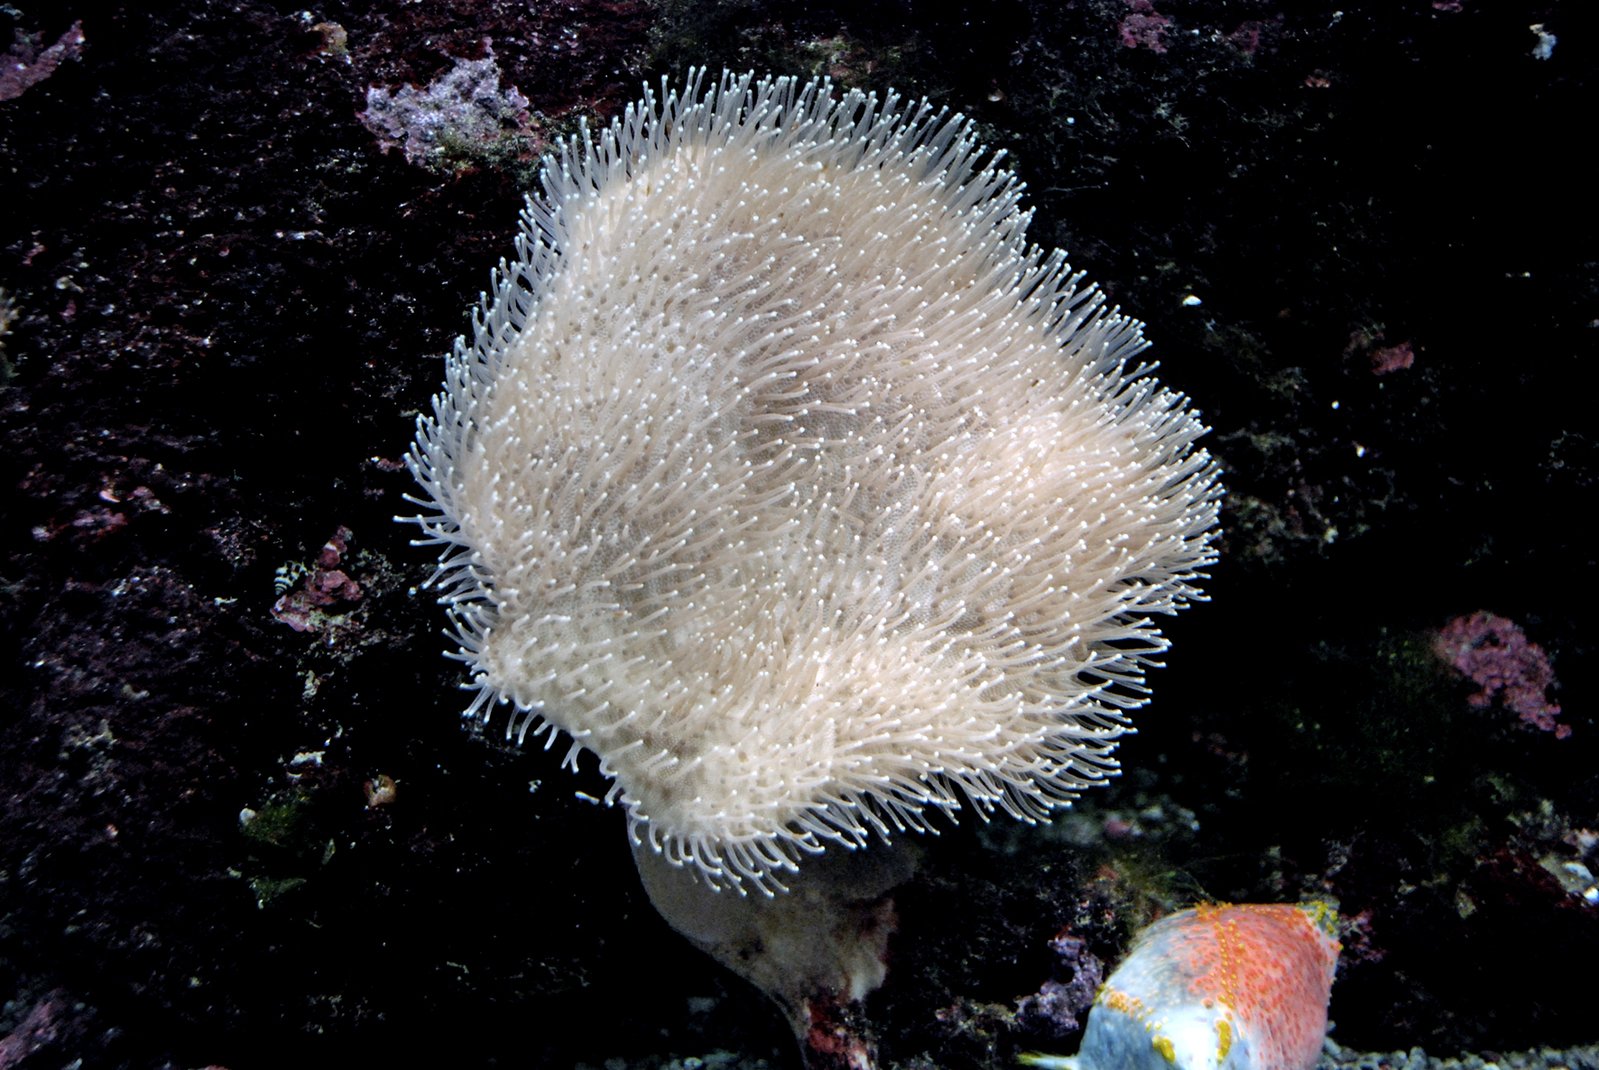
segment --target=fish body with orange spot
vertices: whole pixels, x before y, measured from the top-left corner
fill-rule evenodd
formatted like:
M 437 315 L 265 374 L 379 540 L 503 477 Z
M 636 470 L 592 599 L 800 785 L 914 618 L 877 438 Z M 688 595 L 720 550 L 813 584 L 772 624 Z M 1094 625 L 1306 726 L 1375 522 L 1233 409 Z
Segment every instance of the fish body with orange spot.
M 1300 904 L 1209 904 L 1169 915 L 1147 928 L 1097 995 L 1076 1060 L 1030 1059 L 1035 1066 L 1068 1065 L 1080 1070 L 1311 1070 L 1317 1062 L 1326 1028 L 1328 1000 L 1340 945 L 1333 934 L 1336 912 L 1324 902 Z

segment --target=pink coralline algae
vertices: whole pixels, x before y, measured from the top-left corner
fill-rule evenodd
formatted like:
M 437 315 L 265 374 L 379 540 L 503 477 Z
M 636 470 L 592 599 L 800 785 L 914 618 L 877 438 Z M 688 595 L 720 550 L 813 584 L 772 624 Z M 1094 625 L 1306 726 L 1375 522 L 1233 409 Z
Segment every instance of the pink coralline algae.
M 1408 369 L 1413 366 L 1415 354 L 1411 343 L 1407 341 L 1373 350 L 1370 355 L 1370 365 L 1373 374 L 1380 377 L 1396 371 Z
M 1064 929 L 1048 943 L 1056 958 L 1054 973 L 1071 975 L 1069 980 L 1047 979 L 1038 992 L 1018 1001 L 1017 1016 L 1029 1029 L 1045 1032 L 1057 1037 L 1067 1035 L 1079 1029 L 1079 1019 L 1092 1005 L 1103 978 L 1103 963 L 1088 950 L 1087 942 Z
M 1131 10 L 1120 22 L 1118 28 L 1119 37 L 1123 46 L 1130 48 L 1144 47 L 1158 53 L 1166 53 L 1166 35 L 1171 24 L 1171 19 L 1156 12 L 1151 0 L 1129 0 L 1128 5 Z
M 1529 641 L 1522 629 L 1510 620 L 1482 611 L 1452 619 L 1437 635 L 1432 646 L 1436 654 L 1479 687 L 1467 700 L 1474 707 L 1485 708 L 1496 700 L 1519 716 L 1528 725 L 1563 739 L 1571 734 L 1571 726 L 1555 721 L 1562 709 L 1547 699 L 1547 691 L 1557 683 L 1543 647 Z
M 0 102 L 15 99 L 33 85 L 51 76 L 63 61 L 78 59 L 86 41 L 81 21 L 76 22 L 50 46 L 41 50 L 36 47 L 38 43 L 32 36 L 16 32 L 14 43 L 7 53 L 0 56 Z
M 384 152 L 399 146 L 409 161 L 422 166 L 445 166 L 449 156 L 487 149 L 503 142 L 518 142 L 530 133 L 529 101 L 514 87 L 501 87 L 499 70 L 490 42 L 484 41 L 484 57 L 476 60 L 456 59 L 454 67 L 424 87 L 403 86 L 394 91 L 384 87 L 369 87 L 366 108 L 358 117 L 375 136 Z
M 321 630 L 325 623 L 328 608 L 339 603 L 357 603 L 363 598 L 363 592 L 359 584 L 338 567 L 353 535 L 348 528 L 340 527 L 323 547 L 312 567 L 305 569 L 294 586 L 279 597 L 272 610 L 273 617 L 300 632 Z
M 32 1061 L 29 1057 L 53 1047 L 62 1033 L 63 1020 L 68 1016 L 70 1004 L 65 993 L 57 990 L 51 992 L 35 1005 L 10 1034 L 0 1038 L 0 1070 Z

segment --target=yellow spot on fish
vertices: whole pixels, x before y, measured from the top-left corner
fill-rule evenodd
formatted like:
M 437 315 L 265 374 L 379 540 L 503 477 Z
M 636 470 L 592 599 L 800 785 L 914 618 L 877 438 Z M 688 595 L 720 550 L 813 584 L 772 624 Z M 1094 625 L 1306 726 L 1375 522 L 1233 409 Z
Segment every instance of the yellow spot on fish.
M 1225 1061 L 1233 1042 L 1233 1033 L 1231 1023 L 1227 1018 L 1221 1018 L 1216 1021 L 1216 1030 L 1218 1035 L 1217 1058 L 1218 1064 Z
M 1176 1052 L 1172 1041 L 1169 1037 L 1158 1035 L 1152 1039 L 1152 1047 L 1169 1063 L 1175 1065 L 1176 1061 Z

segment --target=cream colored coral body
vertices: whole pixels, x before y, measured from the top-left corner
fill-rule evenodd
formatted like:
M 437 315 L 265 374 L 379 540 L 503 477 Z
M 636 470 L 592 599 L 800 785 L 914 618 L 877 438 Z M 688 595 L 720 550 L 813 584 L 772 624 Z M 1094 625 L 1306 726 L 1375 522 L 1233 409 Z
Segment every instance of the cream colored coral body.
M 1142 667 L 1164 644 L 1147 615 L 1179 609 L 1210 557 L 1218 488 L 1192 412 L 1126 362 L 1144 347 L 1138 323 L 1108 312 L 1059 256 L 1026 247 L 1016 180 L 981 157 L 965 120 L 810 83 L 724 77 L 719 85 L 648 97 L 591 144 L 580 138 L 546 166 L 546 196 L 531 200 L 518 255 L 483 308 L 474 345 L 459 344 L 432 418 L 422 420 L 412 464 L 438 513 L 420 521 L 447 549 L 447 598 L 481 695 L 468 714 L 487 717 L 492 697 L 515 703 L 514 731 L 542 719 L 599 756 L 638 834 L 717 881 L 768 886 L 803 853 L 923 824 L 923 811 L 971 802 L 1033 819 L 1107 774 L 1125 708 L 1142 703 Z

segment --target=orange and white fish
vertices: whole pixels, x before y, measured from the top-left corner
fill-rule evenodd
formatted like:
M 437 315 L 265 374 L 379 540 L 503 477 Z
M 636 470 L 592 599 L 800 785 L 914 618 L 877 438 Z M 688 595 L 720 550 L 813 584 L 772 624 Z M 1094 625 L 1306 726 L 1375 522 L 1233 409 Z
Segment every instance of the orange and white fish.
M 1139 935 L 1128 955 L 1097 993 L 1077 1056 L 1022 1055 L 1023 1064 L 1048 1070 L 1312 1070 L 1318 1060 L 1327 1023 L 1327 1008 L 1340 945 L 1335 936 L 1336 911 L 1324 902 L 1300 904 L 1206 904 L 1161 918 Z

